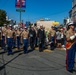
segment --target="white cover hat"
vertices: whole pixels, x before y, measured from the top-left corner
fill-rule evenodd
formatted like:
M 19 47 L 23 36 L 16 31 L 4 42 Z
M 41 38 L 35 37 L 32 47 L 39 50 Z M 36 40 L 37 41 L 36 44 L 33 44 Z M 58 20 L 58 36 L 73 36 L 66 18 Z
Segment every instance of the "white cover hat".
M 26 26 L 23 28 L 28 28 Z
M 68 25 L 69 26 L 75 24 L 73 22 L 69 22 Z
M 40 26 L 43 26 L 41 23 Z
M 2 25 L 6 26 L 6 24 L 4 24 Z
M 11 24 L 8 26 L 13 26 Z

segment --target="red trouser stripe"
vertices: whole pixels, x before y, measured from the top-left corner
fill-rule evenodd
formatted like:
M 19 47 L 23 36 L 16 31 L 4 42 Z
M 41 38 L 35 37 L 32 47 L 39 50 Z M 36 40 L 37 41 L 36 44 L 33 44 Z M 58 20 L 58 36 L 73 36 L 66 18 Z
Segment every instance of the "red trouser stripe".
M 68 50 L 66 50 L 66 68 L 68 71 Z

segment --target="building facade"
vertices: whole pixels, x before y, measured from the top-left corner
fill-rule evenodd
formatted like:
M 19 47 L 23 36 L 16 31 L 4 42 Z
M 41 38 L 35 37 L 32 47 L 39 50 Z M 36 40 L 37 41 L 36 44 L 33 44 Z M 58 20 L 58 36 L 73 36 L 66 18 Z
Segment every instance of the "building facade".
M 69 17 L 70 17 L 72 21 L 76 23 L 76 0 L 72 0 L 72 8 L 69 13 Z
M 49 21 L 51 20 L 47 21 L 49 20 L 45 20 L 41 19 L 43 20 L 38 20 L 36 23 L 38 28 L 41 26 L 39 25 L 43 25 L 43 26 L 46 30 L 50 30 L 52 25 L 53 26 L 54 26 L 53 23 L 55 21 Z

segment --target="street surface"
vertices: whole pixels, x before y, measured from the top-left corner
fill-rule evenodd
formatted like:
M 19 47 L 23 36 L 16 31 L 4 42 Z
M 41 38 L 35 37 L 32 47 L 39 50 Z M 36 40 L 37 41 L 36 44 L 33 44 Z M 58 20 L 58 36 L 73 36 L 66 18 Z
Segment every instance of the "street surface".
M 9 55 L 8 57 L 7 53 L 3 53 L 1 49 L 0 52 L 0 67 L 1 65 L 0 71 L 0 75 L 76 75 L 76 72 L 71 73 L 67 71 L 66 72 L 65 63 L 65 56 L 66 56 L 65 52 L 66 52 L 65 50 L 61 50 L 55 49 L 54 51 L 44 52 L 40 52 L 37 50 L 31 51 L 30 50 L 28 54 L 24 54 L 23 51 L 19 51 L 19 52 L 17 51 L 13 54 L 15 55 Z M 75 64 L 75 71 L 76 69 L 76 63 Z M 4 66 L 2 65 L 5 64 Z M 76 57 L 75 60 L 76 61 Z

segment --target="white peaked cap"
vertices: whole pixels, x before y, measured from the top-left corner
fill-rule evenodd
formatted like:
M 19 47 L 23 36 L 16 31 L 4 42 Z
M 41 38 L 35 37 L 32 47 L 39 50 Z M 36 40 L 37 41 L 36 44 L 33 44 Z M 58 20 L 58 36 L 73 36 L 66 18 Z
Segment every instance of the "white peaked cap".
M 28 28 L 26 26 L 23 28 Z
M 40 26 L 43 26 L 41 23 Z
M 17 28 L 14 29 L 17 30 Z
M 13 26 L 11 24 L 8 26 Z
M 34 25 L 33 25 L 30 27 L 34 27 Z
M 73 25 L 74 23 L 73 22 L 69 22 L 68 25 L 69 27 L 69 25 Z
M 5 26 L 7 24 L 2 24 Z

